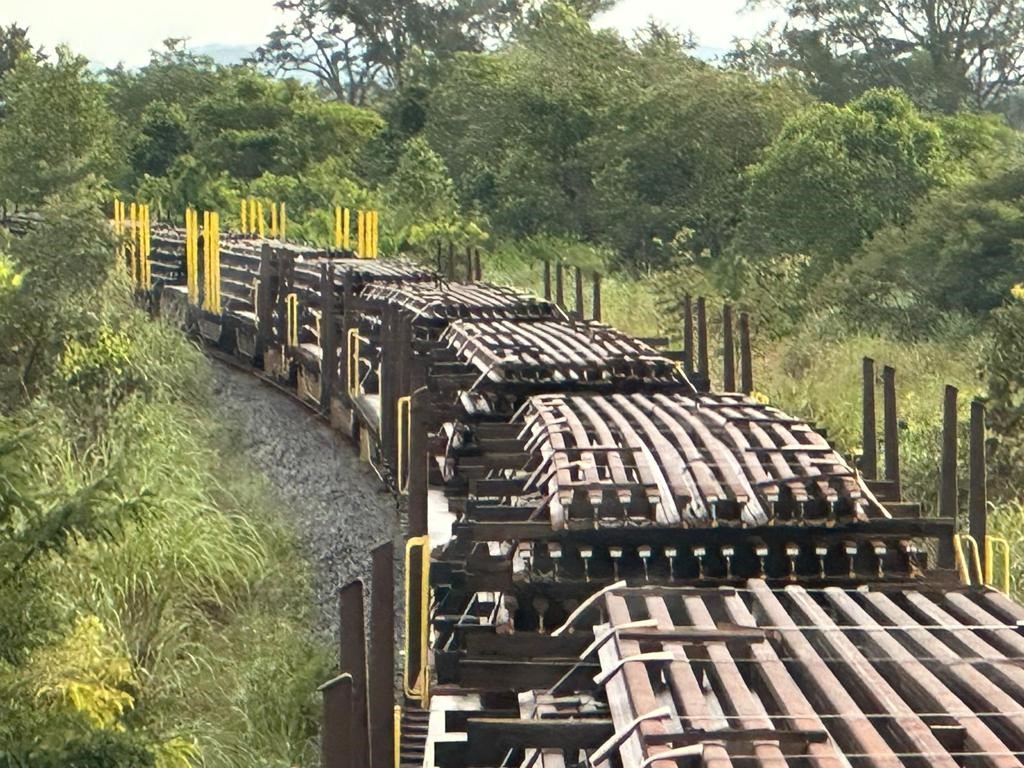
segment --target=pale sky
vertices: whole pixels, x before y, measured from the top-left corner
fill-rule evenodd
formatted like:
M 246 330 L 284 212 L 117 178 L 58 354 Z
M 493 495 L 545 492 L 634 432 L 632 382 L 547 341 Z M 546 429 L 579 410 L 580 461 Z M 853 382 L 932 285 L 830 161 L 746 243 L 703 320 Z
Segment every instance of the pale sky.
M 122 0 L 0 0 L 0 26 L 14 22 L 30 28 L 30 40 L 49 48 L 63 42 L 96 63 L 111 66 L 121 61 L 130 67 L 146 64 L 150 49 L 160 48 L 163 40 L 170 37 L 188 37 L 192 47 L 219 46 L 254 48 L 284 17 L 271 0 L 155 0 L 133 3 Z M 620 0 L 619 5 L 599 20 L 599 26 L 614 26 L 627 33 L 640 26 L 650 17 L 695 34 L 701 48 L 713 50 L 729 48 L 733 37 L 749 37 L 764 28 L 767 16 L 763 12 L 743 13 L 744 0 Z

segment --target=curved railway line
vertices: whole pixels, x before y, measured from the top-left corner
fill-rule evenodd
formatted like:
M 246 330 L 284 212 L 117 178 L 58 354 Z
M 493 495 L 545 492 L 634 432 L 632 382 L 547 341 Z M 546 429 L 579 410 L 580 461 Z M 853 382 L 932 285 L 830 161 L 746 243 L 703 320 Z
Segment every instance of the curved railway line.
M 837 453 L 814 426 L 752 399 L 748 323 L 742 316 L 736 342 L 730 310 L 724 315 L 725 392 L 709 387 L 706 304 L 687 300 L 682 353 L 585 318 L 582 275 L 575 275 L 576 308 L 566 311 L 561 266 L 543 299 L 481 281 L 479 256 L 439 271 L 397 259 L 363 259 L 351 250 L 328 251 L 236 234 L 219 234 L 215 217 L 202 230 L 192 214 L 185 229 L 141 223 L 121 253 L 151 308 L 316 410 L 347 436 L 405 503 L 401 685 L 395 686 L 394 542 L 375 542 L 367 639 L 362 581 L 340 587 L 339 676 L 324 685 L 323 755 L 326 768 L 467 768 L 597 766 L 628 768 L 1021 766 L 1024 751 L 1024 609 L 992 586 L 998 541 L 985 536 L 982 412 L 977 406 L 972 430 L 970 535 L 957 528 L 955 392 L 948 396 L 941 517 L 928 517 L 901 496 L 893 371 L 883 371 L 884 478 L 878 478 L 874 365 L 865 361 L 865 452 L 854 463 Z M 600 316 L 600 282 L 594 281 L 591 315 Z M 740 349 L 740 387 L 736 385 L 735 345 Z

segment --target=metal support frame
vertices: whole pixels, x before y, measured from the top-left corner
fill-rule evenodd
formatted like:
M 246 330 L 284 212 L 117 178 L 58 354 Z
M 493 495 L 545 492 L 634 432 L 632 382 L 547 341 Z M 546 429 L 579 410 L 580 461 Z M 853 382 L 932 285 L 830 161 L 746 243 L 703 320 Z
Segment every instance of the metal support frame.
M 352 733 L 351 744 L 351 766 L 365 766 L 369 764 L 369 748 L 366 647 L 363 593 L 363 581 L 355 580 L 339 589 L 339 664 L 342 674 L 350 675 L 352 682 L 351 692 L 352 698 L 351 713 Z
M 320 327 L 321 362 L 320 383 L 321 387 L 320 402 L 322 410 L 329 410 L 331 399 L 336 386 L 338 371 L 338 351 L 336 317 L 336 308 L 333 265 L 325 264 L 321 266 L 320 281 L 321 320 Z
M 692 298 L 688 293 L 684 298 L 684 311 L 682 335 L 682 348 L 684 369 L 687 374 L 692 374 L 694 370 L 693 335 L 694 331 L 693 322 L 693 315 Z
M 895 377 L 896 373 L 894 368 L 890 366 L 884 366 L 882 371 L 883 393 L 883 422 L 885 478 L 894 484 L 895 489 L 894 494 L 896 498 L 902 498 L 901 485 L 899 447 L 899 428 L 897 407 Z
M 393 768 L 394 740 L 394 673 L 395 667 L 394 544 L 389 541 L 372 550 L 372 573 L 370 603 L 370 634 L 368 676 L 368 694 L 371 768 Z
M 697 370 L 703 377 L 709 377 L 708 352 L 708 334 L 706 310 L 706 302 L 704 297 L 698 297 L 696 302 L 697 316 Z
M 735 361 L 735 352 L 733 334 L 732 307 L 728 304 L 724 304 L 722 312 L 723 332 L 723 389 L 727 392 L 736 392 Z
M 751 343 L 749 316 L 748 312 L 741 312 L 739 316 L 740 372 L 741 383 L 740 387 L 742 394 L 749 395 L 753 392 L 753 377 Z
M 423 708 L 427 709 L 429 705 L 429 678 L 428 661 L 430 589 L 430 545 L 428 536 L 410 537 L 406 542 L 405 557 L 405 605 L 406 627 L 404 635 L 405 666 L 404 681 L 405 694 L 410 698 L 419 699 Z M 413 551 L 416 547 L 420 549 L 419 567 L 414 566 Z
M 865 478 L 871 480 L 876 479 L 878 470 L 875 392 L 875 372 L 873 359 L 865 357 L 862 363 L 863 384 L 862 395 L 862 453 L 860 463 L 860 470 Z
M 349 674 L 343 674 L 321 685 L 319 689 L 323 698 L 323 707 L 321 731 L 321 761 L 323 768 L 356 768 L 354 745 L 355 740 L 353 710 L 353 677 Z
M 976 400 L 971 402 L 969 461 L 969 533 L 979 545 L 985 543 L 987 535 L 987 505 L 985 427 L 985 409 L 982 403 Z M 983 545 L 978 554 L 982 572 L 987 572 L 987 560 Z
M 581 268 L 577 266 L 574 271 L 575 283 L 575 318 L 580 321 L 585 320 L 584 300 L 583 279 Z

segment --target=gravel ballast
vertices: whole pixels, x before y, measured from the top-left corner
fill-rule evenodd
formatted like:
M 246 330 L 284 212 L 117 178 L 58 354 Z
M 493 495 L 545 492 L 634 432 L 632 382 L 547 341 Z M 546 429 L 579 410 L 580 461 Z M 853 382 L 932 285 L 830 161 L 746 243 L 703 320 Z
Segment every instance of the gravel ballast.
M 247 373 L 214 362 L 214 406 L 219 417 L 231 424 L 240 441 L 237 447 L 266 476 L 286 507 L 283 516 L 292 523 L 314 572 L 316 599 L 320 609 L 320 629 L 337 638 L 337 588 L 358 577 L 365 581 L 368 612 L 372 548 L 397 536 L 399 519 L 395 498 L 367 464 L 360 462 L 352 444 L 330 428 L 306 407 Z

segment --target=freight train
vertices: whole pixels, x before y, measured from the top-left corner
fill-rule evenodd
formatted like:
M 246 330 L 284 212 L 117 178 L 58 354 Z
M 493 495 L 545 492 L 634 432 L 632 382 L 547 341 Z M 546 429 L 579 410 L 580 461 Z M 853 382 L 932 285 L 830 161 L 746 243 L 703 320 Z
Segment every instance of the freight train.
M 740 386 L 736 383 L 731 312 L 723 317 L 725 392 L 709 386 L 707 310 L 686 300 L 683 350 L 629 336 L 600 321 L 600 280 L 594 279 L 589 314 L 583 300 L 585 275 L 575 273 L 576 307 L 565 308 L 562 267 L 545 266 L 547 299 L 481 281 L 479 254 L 439 257 L 436 267 L 394 258 L 359 258 L 377 250 L 375 237 L 333 250 L 218 230 L 216 216 L 186 215 L 185 227 L 126 225 L 122 207 L 114 225 L 127 238 L 118 251 L 151 309 L 310 405 L 351 441 L 404 502 L 404 609 L 396 686 L 391 547 L 375 552 L 369 644 L 363 632 L 362 584 L 343 587 L 340 675 L 324 685 L 324 766 L 458 768 L 752 766 L 1021 766 L 1024 746 L 1024 609 L 992 585 L 998 541 L 984 536 L 984 500 L 972 501 L 971 536 L 958 532 L 955 509 L 931 517 L 901 497 L 891 370 L 884 375 L 886 477 L 877 473 L 873 369 L 865 379 L 865 447 L 855 463 L 840 455 L 812 425 L 751 397 L 748 322 L 740 318 Z

